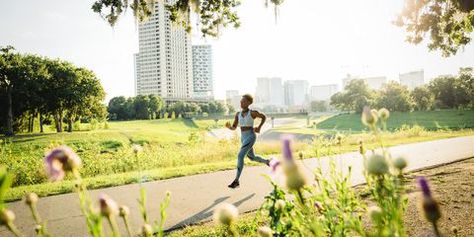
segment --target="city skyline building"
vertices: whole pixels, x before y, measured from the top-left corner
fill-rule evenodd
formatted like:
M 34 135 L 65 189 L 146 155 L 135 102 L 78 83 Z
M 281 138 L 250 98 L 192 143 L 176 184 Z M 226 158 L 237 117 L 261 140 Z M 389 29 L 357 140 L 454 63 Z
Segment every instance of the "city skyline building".
M 146 95 L 150 94 L 157 95 L 165 99 L 188 99 L 193 97 L 193 73 L 191 41 L 191 37 L 182 26 L 173 25 L 169 18 L 169 13 L 162 2 L 156 2 L 154 6 L 154 10 L 148 21 L 139 24 L 138 28 L 139 42 L 139 51 L 136 58 L 137 62 L 135 66 L 136 74 L 136 95 Z
M 412 90 L 417 87 L 424 85 L 424 71 L 423 69 L 421 70 L 408 72 L 399 74 L 399 80 L 400 84 L 408 87 L 408 89 Z
M 308 81 L 304 80 L 288 80 L 284 82 L 284 92 L 285 104 L 289 107 L 303 107 L 307 105 L 308 103 L 308 93 L 309 85 Z
M 204 45 L 193 45 L 192 49 L 193 79 L 193 94 L 194 98 L 214 99 L 213 80 L 213 71 L 212 50 L 212 46 L 208 44 Z

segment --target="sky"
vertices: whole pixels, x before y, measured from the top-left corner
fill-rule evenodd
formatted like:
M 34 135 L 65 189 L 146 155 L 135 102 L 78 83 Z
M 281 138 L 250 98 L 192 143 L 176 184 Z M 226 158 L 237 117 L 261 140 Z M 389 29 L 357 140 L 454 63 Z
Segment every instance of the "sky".
M 334 1 L 312 0 L 286 0 L 279 8 L 278 18 L 275 22 L 274 7 L 265 8 L 264 4 L 265 0 L 242 0 L 242 5 L 237 8 L 242 23 L 239 29 L 229 28 L 223 29 L 218 39 L 203 39 L 197 31 L 193 33 L 192 41 L 196 44 L 206 43 L 213 45 L 214 90 L 217 99 L 224 99 L 226 90 L 236 89 L 243 93 L 255 93 L 256 77 L 280 77 L 284 80 L 308 80 L 310 85 L 333 84 L 341 84 L 341 80 L 348 74 L 356 76 L 385 76 L 393 80 L 398 79 L 398 74 L 424 68 L 426 81 L 438 75 L 456 74 L 460 67 L 474 66 L 474 46 L 470 45 L 453 57 L 443 58 L 439 52 L 429 52 L 425 42 L 419 45 L 412 45 L 405 42 L 406 32 L 391 23 L 402 6 L 404 0 L 348 0 Z M 120 19 L 117 25 L 113 28 L 97 14 L 90 10 L 93 0 L 26 0 L 16 1 L 0 0 L 0 46 L 12 45 L 21 53 L 34 53 L 70 61 L 77 65 L 92 69 L 98 76 L 107 94 L 107 100 L 117 95 L 134 96 L 134 79 L 133 54 L 138 52 L 138 29 L 130 11 Z

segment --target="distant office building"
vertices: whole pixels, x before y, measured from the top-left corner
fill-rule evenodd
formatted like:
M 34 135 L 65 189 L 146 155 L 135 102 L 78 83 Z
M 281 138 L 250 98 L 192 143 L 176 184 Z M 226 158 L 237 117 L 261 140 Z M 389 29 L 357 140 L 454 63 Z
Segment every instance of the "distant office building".
M 371 77 L 362 78 L 358 77 L 352 77 L 351 75 L 347 75 L 347 77 L 342 80 L 343 84 L 343 89 L 345 89 L 346 85 L 351 81 L 355 79 L 361 79 L 365 81 L 368 85 L 368 87 L 374 90 L 377 90 L 381 89 L 383 85 L 387 82 L 387 78 L 385 76 Z
M 262 107 L 267 106 L 284 106 L 284 94 L 282 82 L 282 79 L 277 77 L 269 78 L 265 78 L 257 78 L 256 99 L 255 103 Z
M 422 86 L 424 83 L 424 70 L 420 70 L 418 71 L 414 71 L 406 73 L 400 74 L 399 73 L 399 78 L 400 84 L 408 87 L 408 89 L 412 90 L 417 87 Z
M 237 112 L 240 108 L 240 102 L 241 96 L 239 92 L 240 91 L 234 90 L 227 90 L 226 93 L 226 104 L 231 105 Z
M 288 80 L 290 81 L 285 81 L 284 86 L 285 104 L 288 106 L 299 106 L 303 107 L 307 105 L 308 101 L 308 90 L 309 85 L 308 81 L 302 80 Z
M 213 81 L 212 58 L 212 49 L 211 45 L 192 45 L 193 65 L 193 88 L 194 86 L 193 95 L 196 98 L 213 99 L 214 95 L 213 90 Z
M 156 1 L 154 7 L 153 11 L 148 21 L 139 24 L 138 28 L 139 42 L 139 52 L 136 58 L 136 94 L 142 95 L 155 94 L 165 99 L 189 99 L 193 97 L 193 79 L 191 43 L 191 37 L 182 26 L 174 26 L 169 18 L 170 14 L 166 9 L 162 1 Z
M 337 84 L 327 84 L 329 85 L 324 85 L 312 86 L 311 88 L 310 97 L 312 101 L 318 100 L 322 100 L 325 101 L 330 100 L 331 96 L 338 92 L 338 88 Z
M 139 81 L 138 76 L 139 66 L 138 62 L 139 58 L 139 54 L 137 53 L 135 53 L 134 56 L 134 92 L 136 97 L 138 95 L 137 82 Z

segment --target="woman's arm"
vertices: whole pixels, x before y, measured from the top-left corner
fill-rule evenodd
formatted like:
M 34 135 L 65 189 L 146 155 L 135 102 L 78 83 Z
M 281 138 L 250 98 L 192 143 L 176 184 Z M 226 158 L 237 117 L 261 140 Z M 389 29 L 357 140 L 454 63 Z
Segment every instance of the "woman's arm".
M 255 127 L 254 130 L 256 133 L 259 133 L 261 129 L 261 128 L 265 122 L 266 120 L 266 116 L 264 114 L 257 111 L 252 111 L 252 114 L 251 114 L 254 119 L 257 118 L 261 118 L 261 121 L 258 127 Z
M 225 126 L 231 130 L 235 130 L 237 128 L 238 122 L 238 112 L 237 112 L 234 118 L 234 121 L 231 127 L 230 121 L 229 123 L 228 121 Z

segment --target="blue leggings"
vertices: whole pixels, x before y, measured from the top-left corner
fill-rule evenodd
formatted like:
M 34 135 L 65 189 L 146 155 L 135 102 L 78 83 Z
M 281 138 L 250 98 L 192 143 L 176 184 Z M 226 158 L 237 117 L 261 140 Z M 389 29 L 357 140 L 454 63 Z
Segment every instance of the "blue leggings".
M 241 143 L 242 145 L 238 154 L 237 167 L 236 181 L 238 181 L 242 172 L 244 164 L 244 160 L 245 156 L 249 157 L 252 161 L 254 161 L 262 163 L 268 163 L 268 160 L 267 160 L 260 156 L 256 155 L 255 155 L 253 147 L 256 141 L 256 135 L 253 130 L 249 130 L 247 131 L 242 131 L 241 134 Z

